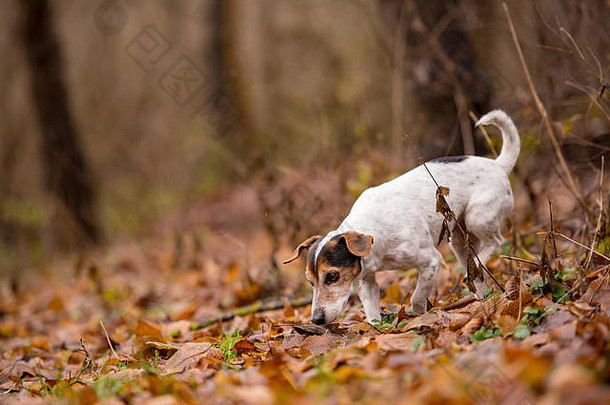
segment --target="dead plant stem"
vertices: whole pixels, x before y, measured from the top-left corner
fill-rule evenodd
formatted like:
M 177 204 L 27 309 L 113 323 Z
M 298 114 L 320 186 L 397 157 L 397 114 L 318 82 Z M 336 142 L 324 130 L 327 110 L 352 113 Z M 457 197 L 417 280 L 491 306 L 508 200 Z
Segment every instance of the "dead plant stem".
M 601 158 L 601 163 L 599 183 L 599 212 L 597 220 L 596 228 L 594 234 L 592 244 L 584 264 L 582 268 L 586 271 L 591 261 L 594 249 L 597 243 L 597 237 L 600 231 L 602 219 L 603 209 L 603 182 L 604 168 L 605 160 L 603 154 Z
M 568 167 L 563 155 L 559 144 L 553 130 L 547 111 L 539 97 L 535 87 L 521 47 L 519 41 L 516 30 L 506 3 L 502 3 L 506 16 L 513 41 L 519 57 L 531 93 L 537 108 L 541 114 L 546 131 L 553 148 L 566 177 L 568 182 L 568 186 L 580 204 L 583 210 L 589 215 L 591 214 L 580 194 L 578 187 Z

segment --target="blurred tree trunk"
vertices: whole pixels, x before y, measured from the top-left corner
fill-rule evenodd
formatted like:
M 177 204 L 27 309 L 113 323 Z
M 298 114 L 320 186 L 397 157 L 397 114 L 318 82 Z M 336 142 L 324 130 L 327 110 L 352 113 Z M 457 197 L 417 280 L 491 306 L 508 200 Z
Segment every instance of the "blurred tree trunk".
M 241 111 L 243 110 L 238 78 L 236 74 L 232 73 L 237 71 L 237 62 L 233 52 L 235 47 L 233 43 L 234 39 L 233 24 L 234 10 L 236 6 L 233 1 L 225 0 L 210 0 L 206 3 L 208 8 L 205 24 L 208 28 L 206 33 L 204 55 L 207 68 L 206 72 L 210 83 L 208 90 L 213 100 L 210 106 L 219 123 L 215 128 L 218 139 L 231 153 L 227 156 L 235 161 L 231 162 L 234 167 L 242 176 L 247 174 L 243 167 L 243 161 L 251 149 L 249 134 L 241 124 L 243 119 Z
M 60 45 L 53 27 L 53 15 L 48 0 L 18 0 L 20 8 L 21 29 L 20 34 L 28 65 L 31 85 L 31 94 L 38 121 L 41 138 L 40 147 L 45 184 L 55 203 L 57 221 L 54 224 L 53 234 L 58 239 L 56 243 L 68 247 L 74 243 L 82 245 L 98 242 L 100 237 L 94 211 L 95 195 L 88 166 L 77 136 L 70 113 L 68 97 L 63 78 L 63 69 Z
M 446 153 L 475 154 L 474 142 L 468 113 L 471 109 L 477 114 L 489 111 L 490 87 L 477 62 L 477 55 L 464 21 L 464 11 L 459 0 L 380 0 L 381 9 L 391 31 L 400 35 L 393 35 L 392 40 L 404 43 L 406 49 L 401 52 L 405 59 L 404 65 L 406 77 L 403 93 L 404 99 L 403 110 L 409 124 L 408 132 L 432 134 L 438 140 L 438 150 L 429 150 L 430 144 L 421 151 L 424 157 Z M 462 147 L 455 147 L 457 143 L 455 137 L 459 132 L 462 136 Z M 403 17 L 406 7 L 410 16 L 410 22 Z M 476 7 L 488 7 L 477 2 Z M 402 49 L 394 43 L 394 49 Z

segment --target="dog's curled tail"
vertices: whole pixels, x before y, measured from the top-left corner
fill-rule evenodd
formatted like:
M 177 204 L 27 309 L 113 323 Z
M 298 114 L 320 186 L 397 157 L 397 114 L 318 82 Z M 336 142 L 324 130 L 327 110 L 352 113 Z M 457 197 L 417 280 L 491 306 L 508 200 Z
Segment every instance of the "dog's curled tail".
M 475 126 L 486 125 L 494 125 L 500 129 L 502 136 L 502 147 L 500 155 L 496 159 L 497 163 L 507 174 L 511 172 L 515 165 L 520 152 L 520 137 L 518 131 L 511 118 L 502 110 L 493 110 L 479 119 Z

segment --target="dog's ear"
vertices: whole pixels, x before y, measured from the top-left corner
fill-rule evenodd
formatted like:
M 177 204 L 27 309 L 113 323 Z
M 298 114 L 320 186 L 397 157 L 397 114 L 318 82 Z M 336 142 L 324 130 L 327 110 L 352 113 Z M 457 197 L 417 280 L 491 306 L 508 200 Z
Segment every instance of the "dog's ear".
M 321 238 L 321 235 L 314 235 L 304 241 L 296 248 L 292 257 L 283 261 L 284 262 L 281 263 L 286 264 L 290 263 L 298 258 L 303 249 L 309 249 L 315 242 Z
M 360 257 L 363 257 L 369 254 L 373 243 L 373 238 L 371 235 L 367 235 L 353 231 L 349 231 L 341 235 L 341 238 L 345 240 L 348 250 L 353 254 Z

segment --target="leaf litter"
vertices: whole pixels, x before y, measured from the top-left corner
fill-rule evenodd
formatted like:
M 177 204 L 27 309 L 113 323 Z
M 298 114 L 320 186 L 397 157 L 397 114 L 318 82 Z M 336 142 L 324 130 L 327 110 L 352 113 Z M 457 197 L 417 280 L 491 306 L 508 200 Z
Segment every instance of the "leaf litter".
M 454 260 L 440 270 L 437 294 L 431 298 L 433 309 L 422 315 L 407 312 L 416 275 L 408 270 L 381 276 L 383 321 L 369 325 L 357 300 L 352 298 L 350 311 L 337 323 L 324 326 L 309 324 L 309 301 L 283 295 L 266 275 L 261 252 L 258 258 L 243 259 L 218 234 L 207 238 L 208 250 L 199 253 L 198 266 L 175 264 L 196 262 L 175 256 L 180 255 L 168 239 L 112 248 L 105 252 L 86 255 L 75 263 L 67 261 L 50 264 L 53 269 L 43 275 L 45 288 L 3 289 L 0 304 L 0 401 L 7 403 L 343 403 L 607 403 L 610 399 L 610 264 L 563 238 L 552 237 L 559 231 L 553 227 L 528 247 L 538 260 L 491 259 L 486 265 L 506 290 L 479 300 L 470 295 Z M 302 273 L 283 268 L 287 285 L 298 286 Z M 468 274 L 480 278 L 482 270 L 470 255 Z M 576 240 L 578 228 L 561 230 Z M 277 296 L 273 303 L 260 297 Z M 449 192 L 439 187 L 439 198 Z M 439 211 L 447 211 L 440 198 Z M 447 246 L 441 246 L 441 253 L 448 255 Z M 596 241 L 606 238 L 597 232 Z

